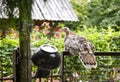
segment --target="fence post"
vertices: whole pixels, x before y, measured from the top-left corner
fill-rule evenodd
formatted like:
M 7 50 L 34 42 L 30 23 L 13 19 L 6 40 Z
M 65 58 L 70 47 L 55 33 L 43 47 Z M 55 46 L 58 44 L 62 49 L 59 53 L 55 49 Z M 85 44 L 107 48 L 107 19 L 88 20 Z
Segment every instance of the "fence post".
M 64 82 L 64 55 L 62 51 L 61 56 L 61 82 Z
M 1 82 L 3 82 L 3 73 L 2 62 L 2 58 L 0 56 L 0 76 Z
M 13 74 L 14 78 L 13 76 L 13 82 L 20 82 L 20 77 L 19 74 L 20 76 L 19 63 L 19 56 L 20 58 L 19 49 L 18 47 L 17 49 L 13 50 Z

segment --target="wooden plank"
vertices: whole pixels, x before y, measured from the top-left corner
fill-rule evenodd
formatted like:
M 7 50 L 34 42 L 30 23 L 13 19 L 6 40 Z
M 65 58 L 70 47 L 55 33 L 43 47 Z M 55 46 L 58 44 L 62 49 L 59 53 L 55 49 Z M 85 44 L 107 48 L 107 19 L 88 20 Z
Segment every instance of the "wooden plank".
M 96 51 L 95 54 L 97 56 L 120 56 L 120 52 L 100 52 Z M 70 55 L 68 56 L 72 55 L 68 52 L 64 51 L 63 54 L 66 55 Z
M 4 81 L 7 80 L 13 80 L 15 78 L 11 76 L 12 77 L 4 77 L 1 79 L 0 77 L 0 80 L 4 80 Z M 2 81 L 0 81 L 0 82 L 1 82 Z
M 120 52 L 95 52 L 95 55 L 98 56 L 120 56 Z

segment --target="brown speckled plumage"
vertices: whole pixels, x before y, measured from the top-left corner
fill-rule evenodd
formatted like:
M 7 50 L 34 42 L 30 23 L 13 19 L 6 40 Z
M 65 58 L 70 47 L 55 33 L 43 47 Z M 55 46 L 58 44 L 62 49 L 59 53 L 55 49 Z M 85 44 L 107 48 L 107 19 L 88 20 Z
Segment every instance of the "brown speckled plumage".
M 66 36 L 64 40 L 65 47 L 65 51 L 67 51 L 71 54 L 74 55 L 79 56 L 80 59 L 84 67 L 88 69 L 95 68 L 97 67 L 97 63 L 94 53 L 94 47 L 85 37 L 78 35 L 75 34 L 71 32 L 69 28 L 67 27 L 63 27 L 65 28 L 60 29 L 66 33 Z

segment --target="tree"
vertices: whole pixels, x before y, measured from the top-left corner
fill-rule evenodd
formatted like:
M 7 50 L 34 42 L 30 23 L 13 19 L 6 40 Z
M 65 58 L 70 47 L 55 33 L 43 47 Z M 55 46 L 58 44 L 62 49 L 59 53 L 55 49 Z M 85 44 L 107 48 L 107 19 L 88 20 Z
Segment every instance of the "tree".
M 113 27 L 115 30 L 119 30 L 120 29 L 116 26 L 120 26 L 120 10 L 119 3 L 120 5 L 120 0 L 71 0 L 72 5 L 80 21 L 75 23 L 74 24 L 69 22 L 65 24 L 68 26 L 73 28 L 71 29 L 78 28 L 85 26 L 89 27 L 94 26 L 102 27 L 107 28 L 109 26 Z
M 119 22 L 120 24 L 120 18 L 119 20 L 120 16 L 120 6 L 119 8 L 120 1 L 118 0 L 109 0 L 111 1 L 106 0 L 102 1 L 104 0 L 91 0 L 90 4 L 89 2 L 87 6 L 88 14 L 87 15 L 88 19 L 86 23 L 87 24 L 97 26 L 101 26 L 105 27 L 110 26 L 116 26 L 116 25 L 120 26 Z
M 31 26 L 32 22 L 31 17 L 32 4 L 32 0 L 3 0 L 1 1 L 3 6 L 4 4 L 5 6 L 6 13 L 8 17 L 8 21 L 9 20 L 13 21 L 17 19 L 16 18 L 14 15 L 14 13 L 13 13 L 16 8 L 18 8 L 19 12 L 19 16 L 18 20 L 17 18 L 18 22 L 16 25 L 18 24 L 19 31 L 19 35 L 20 53 L 21 57 L 20 55 L 19 63 L 20 67 L 19 66 L 20 76 L 19 74 L 20 81 L 18 82 L 30 82 L 32 81 L 31 78 L 32 80 L 31 75 L 31 61 L 30 57 L 31 59 L 30 44 L 30 30 L 29 30 Z M 3 30 L 8 30 L 9 28 L 10 27 L 6 28 Z M 7 23 L 3 22 L 4 25 L 7 25 L 5 24 Z M 0 10 L 1 11 L 2 11 L 1 7 Z M 2 29 L 5 27 L 1 28 Z M 6 18 L 5 20 L 7 20 Z

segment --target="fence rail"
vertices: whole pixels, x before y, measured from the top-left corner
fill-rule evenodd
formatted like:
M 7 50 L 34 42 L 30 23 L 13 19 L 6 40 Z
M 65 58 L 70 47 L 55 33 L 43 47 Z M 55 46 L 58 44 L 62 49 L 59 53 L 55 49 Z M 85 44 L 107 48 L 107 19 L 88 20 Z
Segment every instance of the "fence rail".
M 95 52 L 95 55 L 98 56 L 120 56 L 120 52 Z
M 120 52 L 102 52 L 96 51 L 95 54 L 97 56 L 120 56 Z M 64 55 L 71 55 L 67 52 L 63 52 Z

